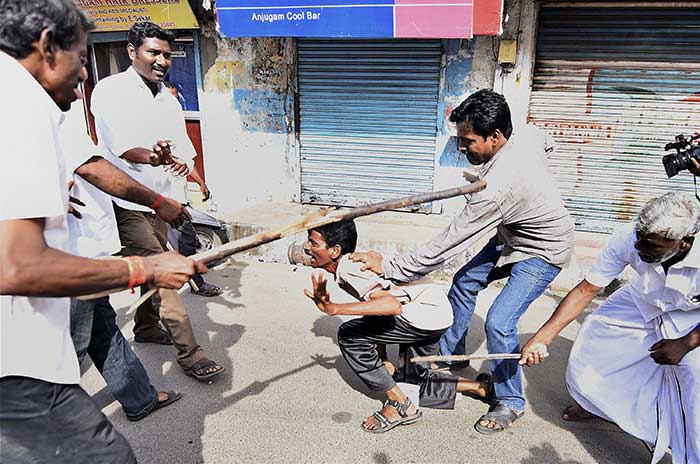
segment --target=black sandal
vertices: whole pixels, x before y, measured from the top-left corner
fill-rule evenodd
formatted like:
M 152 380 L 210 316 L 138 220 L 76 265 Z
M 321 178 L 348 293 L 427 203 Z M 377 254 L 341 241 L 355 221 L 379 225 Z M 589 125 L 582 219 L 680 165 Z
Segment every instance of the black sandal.
M 475 430 L 480 433 L 487 435 L 502 432 L 511 426 L 513 422 L 524 415 L 524 412 L 518 412 L 502 404 L 496 404 L 490 408 L 488 412 L 480 417 L 474 425 Z M 485 421 L 483 420 L 497 423 L 501 428 L 491 428 L 481 425 L 481 421 Z
M 204 359 L 197 362 L 190 367 L 191 368 L 184 369 L 185 374 L 189 376 L 195 377 L 197 380 L 205 382 L 214 377 L 224 372 L 225 368 L 213 361 Z M 205 372 L 212 367 L 218 367 L 219 369 L 209 373 Z
M 223 291 L 220 287 L 204 282 L 196 291 L 192 289 L 192 293 L 202 296 L 209 297 L 213 297 L 221 295 Z
M 409 416 L 407 411 L 412 404 L 409 398 L 406 398 L 405 402 L 402 404 L 394 400 L 389 399 L 385 401 L 384 406 L 388 405 L 394 408 L 399 413 L 400 418 L 394 421 L 390 421 L 387 417 L 382 414 L 381 410 L 373 413 L 373 416 L 375 420 L 375 428 L 372 429 L 365 427 L 364 422 L 361 426 L 362 430 L 371 433 L 384 433 L 400 425 L 408 425 L 414 423 L 421 417 L 422 413 L 421 409 L 417 409 L 415 414 Z
M 168 396 L 165 400 L 159 401 L 161 400 L 156 401 L 156 402 L 151 409 L 140 414 L 131 416 L 126 414 L 126 416 L 129 421 L 139 421 L 141 420 L 150 414 L 175 402 L 182 398 L 182 394 L 172 391 L 165 392 Z

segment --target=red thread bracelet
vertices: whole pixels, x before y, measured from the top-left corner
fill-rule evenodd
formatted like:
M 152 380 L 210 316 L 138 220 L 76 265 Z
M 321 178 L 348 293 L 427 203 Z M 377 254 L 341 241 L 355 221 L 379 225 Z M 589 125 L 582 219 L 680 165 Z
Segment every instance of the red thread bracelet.
M 154 204 L 149 207 L 154 210 L 155 210 L 161 206 L 163 202 L 164 198 L 163 196 L 159 194 Z
M 129 270 L 129 281 L 128 286 L 132 293 L 134 292 L 134 288 L 141 285 L 146 283 L 147 279 L 144 264 L 143 258 L 137 256 L 125 257 Z

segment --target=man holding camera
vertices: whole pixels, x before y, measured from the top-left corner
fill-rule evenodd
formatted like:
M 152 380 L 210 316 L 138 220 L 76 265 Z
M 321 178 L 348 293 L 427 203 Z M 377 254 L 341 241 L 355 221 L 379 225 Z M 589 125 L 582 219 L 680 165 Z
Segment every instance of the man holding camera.
M 584 321 L 571 351 L 566 377 L 568 389 L 577 404 L 566 408 L 562 416 L 566 420 L 577 420 L 597 416 L 615 423 L 628 432 L 654 447 L 653 464 L 661 459 L 671 445 L 674 464 L 700 463 L 700 330 L 700 204 L 692 196 L 681 193 L 670 193 L 652 200 L 643 207 L 635 224 L 628 225 L 614 234 L 585 278 L 565 297 L 552 316 L 523 348 L 520 364 L 534 365 L 543 361 L 548 346 L 568 324 L 579 316 L 597 294 L 629 265 L 637 272 L 636 278 L 613 294 Z M 697 172 L 700 166 L 694 165 L 693 170 Z

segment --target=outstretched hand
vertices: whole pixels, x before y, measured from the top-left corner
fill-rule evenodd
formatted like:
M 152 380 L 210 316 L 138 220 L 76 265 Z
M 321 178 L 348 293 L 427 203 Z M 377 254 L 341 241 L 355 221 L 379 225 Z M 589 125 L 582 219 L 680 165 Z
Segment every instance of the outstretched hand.
M 320 272 L 317 276 L 312 272 L 311 277 L 313 293 L 306 289 L 304 289 L 304 294 L 316 303 L 319 310 L 331 316 L 337 314 L 337 307 L 330 300 L 330 295 L 327 289 L 327 282 Z
M 382 265 L 383 259 L 382 255 L 377 252 L 373 251 L 369 251 L 367 252 L 358 252 L 352 253 L 349 257 L 352 262 L 360 262 L 364 263 L 361 268 L 361 271 L 369 270 L 380 276 L 383 275 Z

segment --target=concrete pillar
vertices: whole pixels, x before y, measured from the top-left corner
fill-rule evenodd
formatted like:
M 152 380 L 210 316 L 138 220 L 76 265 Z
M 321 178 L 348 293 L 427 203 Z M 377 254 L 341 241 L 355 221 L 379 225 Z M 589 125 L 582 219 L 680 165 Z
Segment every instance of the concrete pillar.
M 517 40 L 517 55 L 515 67 L 509 71 L 500 66 L 496 66 L 494 82 L 494 90 L 504 95 L 510 105 L 514 126 L 519 126 L 525 124 L 527 120 L 535 59 L 538 7 L 535 0 L 507 0 L 504 9 L 506 15 L 503 33 L 501 39 Z

